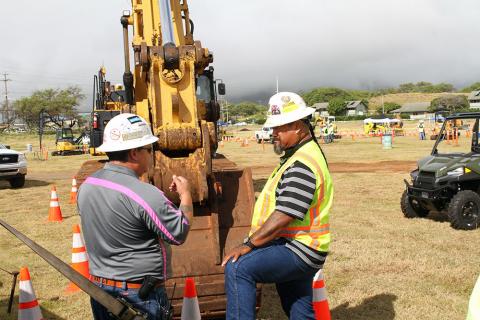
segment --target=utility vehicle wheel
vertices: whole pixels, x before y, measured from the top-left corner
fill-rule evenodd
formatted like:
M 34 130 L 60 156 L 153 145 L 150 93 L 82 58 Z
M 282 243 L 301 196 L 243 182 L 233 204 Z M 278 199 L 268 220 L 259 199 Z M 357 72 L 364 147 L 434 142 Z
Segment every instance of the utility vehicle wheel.
M 456 229 L 470 230 L 475 229 L 480 225 L 480 196 L 476 192 L 468 190 L 464 190 L 457 193 L 452 199 L 449 205 L 448 210 L 448 216 L 452 227 Z
M 13 188 L 22 188 L 24 186 L 25 182 L 25 176 L 21 176 L 9 180 L 10 186 Z
M 401 209 L 405 217 L 408 218 L 424 217 L 428 215 L 429 211 L 421 206 L 416 199 L 410 199 L 407 194 L 407 191 L 405 190 L 402 195 L 401 200 Z
M 257 137 L 256 140 L 257 143 L 259 144 L 263 141 Z

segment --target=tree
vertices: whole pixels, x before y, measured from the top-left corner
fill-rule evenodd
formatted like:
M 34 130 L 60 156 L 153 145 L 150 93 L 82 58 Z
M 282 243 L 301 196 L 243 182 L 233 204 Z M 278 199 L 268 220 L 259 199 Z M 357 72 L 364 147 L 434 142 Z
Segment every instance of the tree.
M 377 107 L 376 112 L 382 114 L 380 113 L 385 113 L 385 114 L 389 113 L 394 110 L 401 108 L 401 105 L 397 104 L 399 103 L 391 102 L 385 102 L 383 106 L 381 105 Z
M 422 81 L 415 83 L 408 83 L 400 84 L 399 89 L 398 87 L 398 92 L 403 93 L 421 92 L 422 93 L 435 93 L 448 92 L 452 92 L 456 89 L 451 84 L 445 83 L 433 84 L 429 82 Z
M 469 109 L 469 103 L 467 99 L 464 95 L 445 95 L 432 100 L 430 106 L 428 110 L 431 112 L 435 112 L 441 110 L 446 110 L 452 113 Z
M 347 91 L 339 88 L 328 87 L 326 88 L 317 88 L 303 94 L 302 96 L 308 106 L 311 106 L 316 103 L 321 102 L 327 102 L 334 98 L 341 98 L 345 101 L 346 100 L 358 100 L 351 94 Z
M 330 115 L 338 116 L 347 114 L 346 113 L 346 103 L 344 99 L 340 97 L 335 97 L 337 98 L 332 98 L 329 102 L 327 110 Z
M 472 92 L 470 91 L 475 91 L 480 90 L 480 82 L 476 82 L 474 83 L 469 86 L 462 89 L 461 92 L 468 93 Z
M 48 89 L 35 91 L 31 96 L 22 98 L 14 102 L 14 107 L 18 117 L 24 121 L 31 128 L 37 128 L 40 114 L 43 111 L 46 121 L 50 121 L 59 127 L 63 127 L 65 120 L 73 120 L 74 124 L 78 115 L 75 107 L 79 105 L 80 101 L 84 98 L 80 88 L 76 86 L 72 86 L 65 89 Z
M 229 114 L 232 116 L 245 117 L 249 117 L 254 115 L 260 113 L 266 114 L 268 108 L 265 106 L 252 102 L 242 102 L 240 103 L 229 107 Z

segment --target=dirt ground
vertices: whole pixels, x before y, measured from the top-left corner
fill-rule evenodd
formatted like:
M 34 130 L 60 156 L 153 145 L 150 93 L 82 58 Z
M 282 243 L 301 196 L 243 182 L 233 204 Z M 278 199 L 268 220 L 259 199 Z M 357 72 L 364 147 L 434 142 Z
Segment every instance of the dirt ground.
M 416 163 L 415 161 L 379 161 L 381 162 L 363 163 L 357 163 L 339 162 L 329 163 L 329 168 L 330 172 L 335 173 L 344 173 L 348 172 L 353 173 L 358 173 L 362 172 L 366 173 L 371 172 L 409 172 L 415 167 Z M 259 175 L 265 174 L 266 175 L 270 174 L 273 170 L 275 166 L 252 166 L 251 168 L 254 174 Z

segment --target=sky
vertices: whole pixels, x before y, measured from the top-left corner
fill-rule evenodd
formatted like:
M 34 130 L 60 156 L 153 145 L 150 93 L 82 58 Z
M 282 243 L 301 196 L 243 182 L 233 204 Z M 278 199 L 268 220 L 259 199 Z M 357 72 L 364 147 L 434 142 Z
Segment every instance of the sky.
M 227 84 L 227 101 L 238 102 L 244 100 L 264 102 L 276 91 L 277 77 L 280 91 L 305 91 L 322 86 L 332 86 L 350 89 L 372 89 L 397 86 L 401 83 L 422 81 L 451 83 L 458 89 L 480 80 L 480 47 L 478 21 L 480 14 L 480 0 L 281 0 L 189 0 L 190 17 L 195 23 L 195 39 L 214 53 L 215 75 Z M 9 100 L 29 95 L 35 90 L 50 88 L 64 88 L 70 85 L 80 85 L 87 98 L 81 103 L 80 110 L 91 109 L 93 76 L 103 64 L 107 70 L 107 77 L 113 83 L 121 83 L 123 68 L 122 30 L 119 20 L 123 10 L 132 8 L 129 0 L 81 0 L 17 0 L 3 3 L 0 22 L 0 81 L 7 72 Z M 0 92 L 4 96 L 4 87 L 1 81 Z

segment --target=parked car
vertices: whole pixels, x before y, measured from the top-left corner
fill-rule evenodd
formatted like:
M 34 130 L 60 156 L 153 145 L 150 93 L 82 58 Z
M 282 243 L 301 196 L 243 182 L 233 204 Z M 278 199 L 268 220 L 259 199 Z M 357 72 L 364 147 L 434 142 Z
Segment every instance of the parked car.
M 8 147 L 0 143 L 0 180 L 8 180 L 12 188 L 20 188 L 24 186 L 25 182 L 25 177 L 27 173 L 27 162 L 25 157 L 23 153 L 12 150 Z

